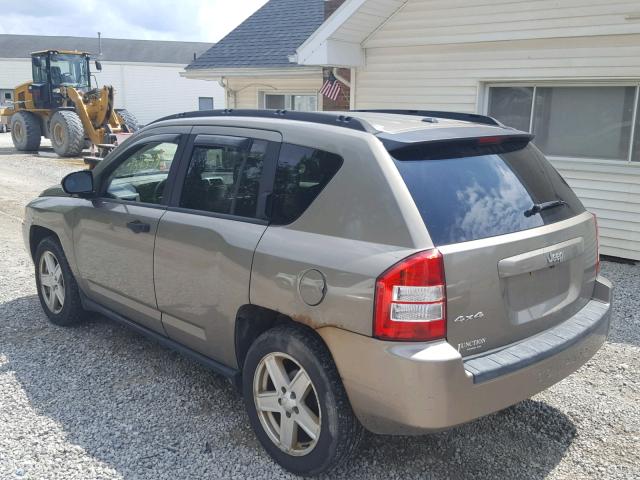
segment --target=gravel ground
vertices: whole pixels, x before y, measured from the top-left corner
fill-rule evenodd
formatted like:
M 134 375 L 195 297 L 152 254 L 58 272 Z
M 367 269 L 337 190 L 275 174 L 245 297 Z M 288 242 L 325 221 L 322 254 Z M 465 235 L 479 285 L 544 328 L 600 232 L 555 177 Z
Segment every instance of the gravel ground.
M 36 297 L 31 263 L 23 248 L 19 227 L 24 205 L 30 198 L 80 165 L 78 161 L 59 160 L 46 153 L 40 156 L 17 155 L 7 146 L 8 136 L 0 133 L 0 479 L 154 479 L 229 478 L 292 478 L 269 460 L 253 436 L 239 397 L 225 380 L 190 361 L 96 315 L 82 326 L 67 330 L 48 324 Z M 450 431 L 423 437 L 388 437 L 368 435 L 356 459 L 332 478 L 450 478 L 539 478 L 562 479 L 591 478 L 640 478 L 640 267 L 603 261 L 603 273 L 616 284 L 613 324 L 609 341 L 591 361 L 572 376 L 547 391 L 512 408 Z

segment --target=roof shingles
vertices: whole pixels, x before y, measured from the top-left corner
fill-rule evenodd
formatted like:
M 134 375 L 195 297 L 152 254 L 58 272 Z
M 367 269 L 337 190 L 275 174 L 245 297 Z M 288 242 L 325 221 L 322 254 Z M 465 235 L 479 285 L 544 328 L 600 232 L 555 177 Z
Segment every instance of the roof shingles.
M 211 47 L 212 43 L 120 39 L 102 38 L 102 45 L 103 56 L 99 59 L 106 61 L 125 62 L 168 63 L 185 65 L 193 60 L 194 55 L 199 55 Z M 51 49 L 56 50 L 77 50 L 90 52 L 97 56 L 99 48 L 98 37 L 49 36 L 0 34 L 0 58 L 29 58 L 31 52 Z
M 296 67 L 287 58 L 324 22 L 324 0 L 271 0 L 215 45 L 186 67 L 188 69 L 245 68 Z

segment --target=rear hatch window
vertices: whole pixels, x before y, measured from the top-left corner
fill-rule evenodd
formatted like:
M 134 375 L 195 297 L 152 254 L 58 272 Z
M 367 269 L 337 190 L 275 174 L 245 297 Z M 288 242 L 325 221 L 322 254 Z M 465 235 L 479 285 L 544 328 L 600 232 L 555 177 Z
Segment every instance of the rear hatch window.
M 584 207 L 567 184 L 536 147 L 526 142 L 519 141 L 500 145 L 476 145 L 469 149 L 464 145 L 435 148 L 427 143 L 390 153 L 418 208 L 436 246 L 469 241 L 511 233 L 550 224 L 570 218 L 584 212 Z M 537 212 L 535 205 L 544 209 Z
M 529 144 L 530 137 L 522 135 L 515 141 L 486 138 L 441 143 L 435 146 L 426 144 L 391 151 L 397 166 L 422 216 L 433 241 L 442 254 L 445 269 L 447 300 L 447 340 L 464 356 L 474 355 L 519 341 L 565 321 L 586 305 L 592 294 L 596 271 L 597 248 L 594 222 L 564 180 L 535 147 Z M 488 242 L 471 242 L 490 237 Z

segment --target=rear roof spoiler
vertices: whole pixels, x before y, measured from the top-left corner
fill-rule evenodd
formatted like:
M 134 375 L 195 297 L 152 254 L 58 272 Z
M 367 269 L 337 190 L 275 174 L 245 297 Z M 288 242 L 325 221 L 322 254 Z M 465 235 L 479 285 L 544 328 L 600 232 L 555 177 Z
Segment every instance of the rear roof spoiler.
M 424 110 L 411 110 L 389 109 L 374 109 L 372 110 L 354 110 L 352 112 L 397 114 L 402 115 L 409 115 L 437 119 L 437 118 L 464 121 L 489 125 L 498 126 L 504 126 L 504 125 L 492 117 L 478 114 L 455 112 Z
M 454 158 L 504 153 L 524 149 L 535 136 L 524 132 L 495 129 L 490 130 L 477 127 L 473 129 L 463 129 L 467 130 L 477 130 L 471 135 L 467 135 L 433 138 L 426 137 L 420 140 L 414 138 L 410 140 L 389 136 L 378 135 L 388 152 L 397 160 L 421 160 Z

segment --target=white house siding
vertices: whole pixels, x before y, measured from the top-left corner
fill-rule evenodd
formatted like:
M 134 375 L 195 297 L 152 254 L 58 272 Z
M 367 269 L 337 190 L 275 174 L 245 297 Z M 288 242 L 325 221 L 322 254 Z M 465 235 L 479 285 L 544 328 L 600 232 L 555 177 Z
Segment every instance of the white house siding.
M 290 94 L 288 93 L 310 94 L 314 93 L 317 94 L 322 86 L 322 75 L 320 72 L 315 74 L 286 77 L 231 77 L 227 79 L 229 92 L 228 104 L 229 108 L 246 109 L 255 109 L 260 108 L 259 103 L 259 98 L 260 92 Z
M 31 65 L 30 60 L 24 59 L 4 59 L 0 58 L 0 89 L 11 89 L 18 85 L 18 84 L 31 79 Z
M 409 0 L 405 6 L 366 41 L 366 47 L 372 47 L 464 43 L 539 38 L 558 38 L 635 33 L 640 33 L 640 4 L 635 0 L 430 0 Z
M 566 0 L 562 2 L 546 0 L 530 1 L 498 0 L 478 3 L 467 0 L 411 0 L 365 41 L 366 66 L 356 69 L 355 108 L 422 108 L 484 113 L 485 84 L 519 82 L 559 84 L 608 82 L 635 85 L 640 84 L 640 3 L 633 1 Z M 592 161 L 577 159 L 550 158 L 552 162 L 574 189 L 588 209 L 599 216 L 602 254 L 640 260 L 640 162 Z
M 198 97 L 213 97 L 215 108 L 224 108 L 224 89 L 216 82 L 185 79 L 178 74 L 184 70 L 184 65 L 172 64 L 120 63 L 102 61 L 103 71 L 94 73 L 99 85 L 111 84 L 115 87 L 116 108 L 126 108 L 136 116 L 141 124 L 146 124 L 160 117 L 180 112 L 198 109 Z M 0 89 L 11 88 L 31 78 L 31 64 L 29 59 L 0 59 Z

